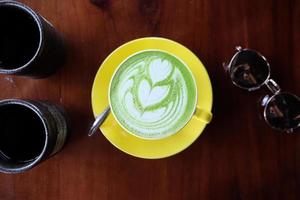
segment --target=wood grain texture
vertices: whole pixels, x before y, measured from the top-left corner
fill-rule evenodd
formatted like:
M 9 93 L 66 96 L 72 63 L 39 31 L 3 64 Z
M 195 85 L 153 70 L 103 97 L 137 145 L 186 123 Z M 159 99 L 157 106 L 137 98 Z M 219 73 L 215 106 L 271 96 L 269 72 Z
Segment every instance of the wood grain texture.
M 270 130 L 261 118 L 261 110 L 258 106 L 258 101 L 268 91 L 262 90 L 257 92 L 249 93 L 234 87 L 223 71 L 221 65 L 223 61 L 229 61 L 234 52 L 234 46 L 239 45 L 258 50 L 270 60 L 272 76 L 284 90 L 300 94 L 300 1 L 292 0 L 230 0 L 226 1 L 208 0 L 100 0 L 100 7 L 96 7 L 87 0 L 22 0 L 50 21 L 64 36 L 68 45 L 68 61 L 58 73 L 46 79 L 34 80 L 0 75 L 0 98 L 26 98 L 50 100 L 66 107 L 72 122 L 72 133 L 68 143 L 60 153 L 28 172 L 16 175 L 0 175 L 0 200 L 116 200 L 127 199 L 149 200 L 238 199 L 270 199 L 275 200 L 292 199 L 300 199 L 300 134 L 283 134 Z M 185 45 L 198 55 L 205 65 L 210 75 L 214 91 L 214 119 L 197 141 L 182 153 L 169 158 L 157 160 L 145 160 L 132 157 L 116 149 L 100 134 L 93 138 L 87 138 L 87 129 L 93 119 L 90 101 L 91 86 L 95 74 L 104 58 L 118 46 L 130 40 L 147 36 L 161 36 L 175 40 Z

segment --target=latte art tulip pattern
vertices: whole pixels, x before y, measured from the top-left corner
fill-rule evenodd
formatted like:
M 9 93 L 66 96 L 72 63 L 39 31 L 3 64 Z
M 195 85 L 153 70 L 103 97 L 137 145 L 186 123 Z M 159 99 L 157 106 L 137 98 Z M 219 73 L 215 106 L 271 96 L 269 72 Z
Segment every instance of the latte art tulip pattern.
M 137 54 L 127 59 L 118 69 L 112 80 L 110 90 L 110 102 L 113 113 L 122 126 L 131 133 L 144 138 L 155 139 L 166 137 L 179 131 L 187 122 L 191 117 L 195 109 L 196 101 L 196 85 L 192 75 L 188 68 L 179 60 L 175 57 L 164 52 L 156 51 L 146 51 Z

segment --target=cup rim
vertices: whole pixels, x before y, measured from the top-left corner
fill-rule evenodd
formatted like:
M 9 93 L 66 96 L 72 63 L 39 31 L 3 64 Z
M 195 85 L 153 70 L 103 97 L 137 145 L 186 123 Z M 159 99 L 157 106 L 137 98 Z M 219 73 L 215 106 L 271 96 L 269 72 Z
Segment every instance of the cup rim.
M 170 52 L 159 49 L 154 49 L 150 48 L 144 50 L 138 51 L 132 54 L 122 61 L 116 68 L 111 78 L 110 79 L 108 90 L 108 100 L 110 109 L 112 114 L 113 114 L 114 118 L 121 127 L 128 133 L 132 135 L 141 139 L 148 140 L 157 140 L 164 139 L 176 134 L 186 126 L 194 115 L 197 109 L 198 96 L 197 85 L 193 72 L 191 70 L 184 61 L 177 56 Z M 114 78 L 117 72 L 127 60 L 134 56 L 144 52 L 148 52 L 151 51 L 157 51 L 162 52 L 174 57 L 182 63 L 189 72 L 190 73 L 194 83 L 195 87 L 195 99 L 193 112 L 191 114 L 188 118 L 186 122 L 175 132 L 170 134 L 168 134 L 162 137 L 155 137 L 153 138 L 149 137 L 145 137 L 136 134 L 124 127 L 115 114 L 113 109 L 112 108 L 111 100 L 110 96 L 111 92 L 111 85 Z
M 42 48 L 43 48 L 44 38 L 43 26 L 40 18 L 38 14 L 32 9 L 26 5 L 22 3 L 16 1 L 6 0 L 0 0 L 0 7 L 2 6 L 13 7 L 21 10 L 25 12 L 33 18 L 35 22 L 38 27 L 39 35 L 39 43 L 34 55 L 33 55 L 31 59 L 24 64 L 19 67 L 8 69 L 0 68 L 0 72 L 6 74 L 15 74 L 24 71 L 29 65 L 33 63 L 40 53 Z
M 49 130 L 48 125 L 39 108 L 30 102 L 25 100 L 17 99 L 7 99 L 5 100 L 1 100 L 0 103 L 0 107 L 8 105 L 18 105 L 23 106 L 29 109 L 35 113 L 40 119 L 43 125 L 45 137 L 44 145 L 42 150 L 37 157 L 30 160 L 26 161 L 18 167 L 14 168 L 4 167 L 0 164 L 0 171 L 6 173 L 18 173 L 23 172 L 34 167 L 35 166 L 41 161 L 46 153 L 48 144 L 49 142 Z
M 229 73 L 231 72 L 232 68 L 232 63 L 235 58 L 241 53 L 243 52 L 250 51 L 255 53 L 259 56 L 266 62 L 268 69 L 268 75 L 264 81 L 265 82 L 263 82 L 257 86 L 253 87 L 244 87 L 237 83 L 230 77 L 233 84 L 238 87 L 245 90 L 252 91 L 260 89 L 261 87 L 267 83 L 270 78 L 271 72 L 271 68 L 269 63 L 267 59 L 259 52 L 258 51 L 246 48 L 245 48 L 237 50 L 237 51 L 233 56 L 230 61 L 228 65 L 229 69 Z

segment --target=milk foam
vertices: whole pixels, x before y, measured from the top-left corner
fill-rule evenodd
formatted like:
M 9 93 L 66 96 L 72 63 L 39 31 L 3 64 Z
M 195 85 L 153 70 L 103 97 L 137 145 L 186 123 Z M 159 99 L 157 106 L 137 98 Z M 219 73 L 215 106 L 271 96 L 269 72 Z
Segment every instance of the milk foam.
M 118 69 L 111 83 L 110 94 L 110 100 L 112 111 L 115 116 L 121 125 L 130 132 L 140 137 L 152 139 L 165 137 L 175 133 L 183 127 L 193 114 L 196 102 L 196 87 L 195 82 L 191 73 L 184 64 L 172 55 L 158 51 L 146 51 L 137 54 L 126 60 Z

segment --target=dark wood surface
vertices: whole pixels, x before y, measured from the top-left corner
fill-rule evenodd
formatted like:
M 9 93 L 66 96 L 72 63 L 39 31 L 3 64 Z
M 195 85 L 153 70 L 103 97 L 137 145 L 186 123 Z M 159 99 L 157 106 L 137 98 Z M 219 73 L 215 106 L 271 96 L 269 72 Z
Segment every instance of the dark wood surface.
M 292 0 L 225 0 L 100 0 L 100 7 L 93 6 L 88 0 L 23 0 L 29 5 L 54 24 L 57 29 L 63 34 L 68 44 L 68 61 L 58 73 L 46 79 L 34 80 L 0 75 L 0 98 L 24 98 L 48 100 L 62 104 L 68 111 L 72 124 L 72 133 L 68 143 L 60 153 L 28 172 L 16 175 L 0 175 L 0 200 L 106 200 L 136 199 L 151 200 L 170 199 L 174 200 L 211 199 L 280 199 L 300 199 L 300 134 L 283 134 L 271 130 L 261 118 L 261 110 L 258 105 L 258 100 L 268 91 L 264 90 L 251 93 L 246 92 L 234 87 L 223 71 L 221 63 L 230 59 L 234 52 L 234 46 L 239 45 L 258 50 L 269 59 L 272 70 L 272 77 L 280 84 L 283 89 L 300 95 L 300 1 Z M 214 119 L 198 140 L 185 151 L 172 157 L 158 160 L 145 160 L 132 157 L 116 149 L 100 134 L 92 138 L 87 137 L 87 129 L 93 119 L 90 101 L 91 86 L 95 74 L 104 58 L 118 46 L 130 40 L 145 36 L 162 36 L 178 41 L 194 51 L 204 63 L 210 75 L 214 91 Z

